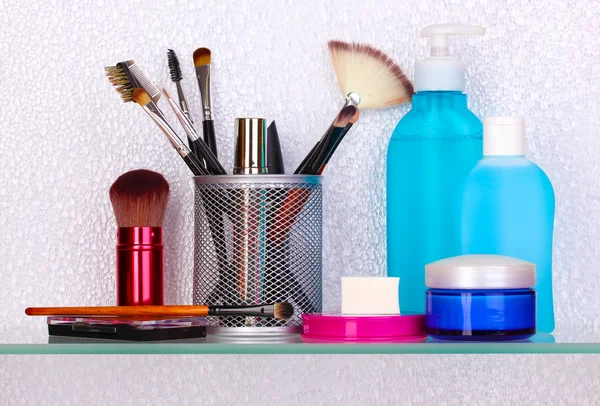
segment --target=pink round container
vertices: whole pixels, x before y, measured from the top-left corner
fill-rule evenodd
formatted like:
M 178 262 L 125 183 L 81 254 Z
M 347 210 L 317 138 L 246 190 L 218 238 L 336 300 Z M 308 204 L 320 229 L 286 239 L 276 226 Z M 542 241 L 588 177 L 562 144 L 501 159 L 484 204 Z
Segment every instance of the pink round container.
M 329 342 L 381 343 L 386 342 L 423 342 L 427 340 L 427 336 L 424 331 L 425 315 L 419 314 L 376 316 L 351 316 L 336 314 L 302 314 L 303 324 L 302 341 L 317 343 Z

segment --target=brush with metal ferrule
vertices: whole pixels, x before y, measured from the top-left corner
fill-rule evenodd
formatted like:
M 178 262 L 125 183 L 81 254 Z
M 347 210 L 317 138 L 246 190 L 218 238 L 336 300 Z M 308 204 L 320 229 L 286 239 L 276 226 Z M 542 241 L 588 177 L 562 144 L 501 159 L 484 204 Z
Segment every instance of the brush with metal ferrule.
M 169 125 L 158 107 L 152 100 L 147 92 L 142 88 L 134 88 L 132 84 L 129 80 L 126 70 L 120 63 L 119 65 L 106 68 L 107 75 L 111 83 L 120 95 L 124 102 L 130 102 L 134 101 L 139 104 L 167 136 L 172 145 L 177 151 L 191 170 L 193 174 L 197 176 L 207 174 L 208 172 L 202 163 L 197 159 Z
M 305 168 L 308 160 L 312 158 L 316 152 L 320 145 L 321 141 L 320 139 L 313 147 L 305 157 L 298 167 L 297 171 L 301 170 L 301 168 Z M 346 98 L 346 102 L 342 108 L 352 105 L 359 107 L 358 106 L 360 102 L 360 96 L 353 92 L 349 93 Z M 350 124 L 345 130 L 344 135 L 348 132 L 352 125 L 356 120 Z M 358 120 L 358 114 L 356 118 Z M 295 172 L 298 173 L 300 172 Z
M 69 316 L 92 317 L 151 317 L 155 319 L 195 317 L 220 316 L 263 317 L 270 317 L 283 320 L 291 318 L 294 313 L 294 308 L 290 303 L 284 302 L 283 303 L 265 304 L 245 306 L 220 306 L 198 305 L 173 305 L 151 306 L 142 305 L 134 306 L 108 306 L 86 307 L 30 307 L 25 310 L 26 316 Z
M 164 255 L 163 251 L 162 228 L 167 208 L 170 186 L 161 174 L 147 170 L 141 169 L 127 172 L 119 177 L 110 188 L 110 197 L 118 227 L 117 235 L 116 258 L 117 305 L 163 305 Z
M 168 49 L 167 57 L 168 59 L 168 65 L 171 79 L 176 85 L 180 108 L 184 115 L 193 123 L 190 115 L 187 101 L 184 94 L 181 86 L 182 74 L 180 64 L 177 56 L 174 50 Z
M 352 105 L 344 108 L 352 112 L 352 107 L 354 107 L 354 115 L 349 118 L 347 116 L 341 117 L 339 122 L 342 126 L 344 124 L 345 120 L 347 120 L 346 124 L 341 132 L 337 132 L 333 135 L 326 148 L 326 152 L 320 161 L 320 165 L 317 171 L 317 175 L 321 175 L 323 172 L 329 160 L 345 136 L 352 127 L 354 123 L 358 120 L 360 114 L 359 109 Z M 318 160 L 320 158 L 315 158 Z
M 295 172 L 297 174 L 308 174 L 317 175 L 322 173 L 322 169 L 329 159 L 341 141 L 343 137 L 347 132 L 346 127 L 351 121 L 358 119 L 358 108 L 353 105 L 349 105 L 342 108 L 331 125 L 321 139 L 313 149 L 305 161 L 299 166 Z
M 204 166 L 179 137 L 167 122 L 163 114 L 156 104 L 150 99 L 150 97 L 144 89 L 137 88 L 133 90 L 132 99 L 141 106 L 146 113 L 147 113 L 165 134 L 174 148 L 180 155 L 195 176 L 205 175 L 209 174 Z
M 335 40 L 327 42 L 338 84 L 345 98 L 354 91 L 359 97 L 359 109 L 373 109 L 390 107 L 410 101 L 414 92 L 413 86 L 397 63 L 380 50 L 368 44 L 350 43 Z
M 169 125 L 161 111 L 144 88 L 138 87 L 140 82 L 138 80 L 127 67 L 126 62 L 105 68 L 107 77 L 124 102 L 130 102 L 134 101 L 142 106 L 144 110 L 167 136 L 172 145 L 177 151 L 188 166 L 192 172 L 196 176 L 209 174 L 202 162 L 198 160 Z M 160 92 L 157 93 L 156 100 L 160 100 Z
M 132 88 L 143 88 L 155 103 L 159 101 L 161 95 L 158 89 L 141 70 L 134 60 L 129 60 L 127 61 L 119 62 L 116 66 L 106 67 L 107 75 L 113 73 L 119 66 L 123 71 Z
M 203 137 L 205 142 L 209 147 L 215 156 L 218 157 L 218 152 L 214 127 L 214 123 L 212 117 L 212 109 L 210 93 L 210 80 L 211 52 L 209 48 L 199 48 L 194 52 L 193 57 L 201 98 L 203 113 Z
M 212 152 L 203 140 L 199 138 L 193 124 L 171 97 L 164 87 L 162 91 L 165 97 L 185 131 L 188 137 L 192 151 L 199 158 L 204 159 L 208 170 L 212 175 L 225 175 L 226 171 L 219 161 Z

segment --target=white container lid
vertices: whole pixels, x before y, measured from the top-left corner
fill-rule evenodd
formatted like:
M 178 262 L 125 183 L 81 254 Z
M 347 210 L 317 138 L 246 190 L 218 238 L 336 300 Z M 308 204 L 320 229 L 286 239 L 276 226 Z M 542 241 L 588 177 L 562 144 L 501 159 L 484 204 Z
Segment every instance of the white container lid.
M 483 130 L 483 156 L 521 156 L 525 155 L 526 144 L 525 129 L 525 121 L 523 117 L 509 116 L 489 117 L 484 119 Z
M 429 264 L 425 266 L 426 279 L 425 283 L 428 288 L 441 289 L 509 289 L 532 288 L 536 283 L 536 266 L 532 263 L 512 257 L 496 255 L 464 255 L 444 259 Z

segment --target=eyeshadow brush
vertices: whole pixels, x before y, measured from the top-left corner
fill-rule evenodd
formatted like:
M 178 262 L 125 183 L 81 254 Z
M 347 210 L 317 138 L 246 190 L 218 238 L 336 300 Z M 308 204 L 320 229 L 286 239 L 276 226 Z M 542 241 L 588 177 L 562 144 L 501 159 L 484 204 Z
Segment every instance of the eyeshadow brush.
M 207 48 L 198 48 L 193 54 L 194 64 L 198 81 L 203 112 L 203 137 L 205 142 L 209 147 L 215 156 L 218 157 L 218 153 L 215 133 L 214 128 L 214 123 L 212 117 L 212 109 L 210 91 L 210 79 L 211 57 L 211 51 Z
M 152 317 L 153 319 L 193 317 L 220 316 L 265 317 L 273 317 L 277 319 L 288 319 L 293 316 L 294 310 L 291 304 L 284 302 L 283 303 L 265 304 L 245 306 L 219 306 L 197 305 L 163 305 L 157 306 L 147 305 L 125 306 L 70 307 L 30 307 L 25 309 L 25 314 L 29 316 L 59 316 L 100 317 Z

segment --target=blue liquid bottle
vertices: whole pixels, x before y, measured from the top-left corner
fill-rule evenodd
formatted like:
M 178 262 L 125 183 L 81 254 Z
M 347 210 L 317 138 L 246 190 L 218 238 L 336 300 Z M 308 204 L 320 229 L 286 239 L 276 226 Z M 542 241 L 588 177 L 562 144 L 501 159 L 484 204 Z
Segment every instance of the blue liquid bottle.
M 463 92 L 465 88 L 464 65 L 460 59 L 449 55 L 448 35 L 484 35 L 485 29 L 468 25 L 440 24 L 427 27 L 421 31 L 421 37 L 431 37 L 431 57 L 418 61 L 415 67 L 415 88 L 417 92 L 412 98 L 412 108 L 398 124 L 389 143 L 387 157 L 387 276 L 400 277 L 400 300 L 402 312 L 425 312 L 425 264 L 460 254 L 458 203 L 459 192 L 466 176 L 481 157 L 482 139 L 482 125 L 478 118 L 467 108 L 467 97 Z
M 536 264 L 537 317 L 537 331 L 543 333 L 552 333 L 555 327 L 553 306 L 552 283 L 552 246 L 555 204 L 555 199 L 552 185 L 545 173 L 536 165 L 525 158 L 525 138 L 524 119 L 517 117 L 490 117 L 485 120 L 484 129 L 484 158 L 479 162 L 466 179 L 462 196 L 461 233 L 462 251 L 466 254 L 495 254 L 511 256 Z

